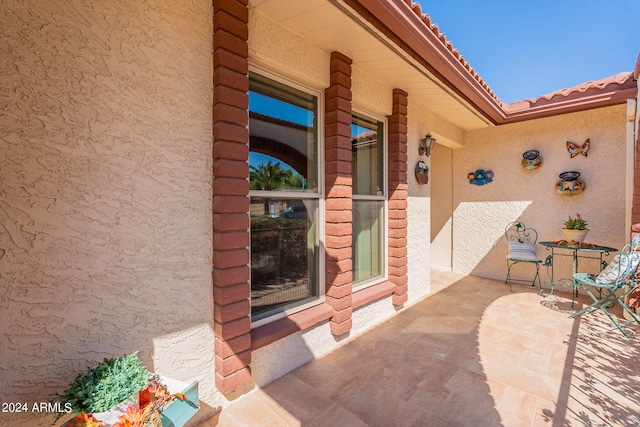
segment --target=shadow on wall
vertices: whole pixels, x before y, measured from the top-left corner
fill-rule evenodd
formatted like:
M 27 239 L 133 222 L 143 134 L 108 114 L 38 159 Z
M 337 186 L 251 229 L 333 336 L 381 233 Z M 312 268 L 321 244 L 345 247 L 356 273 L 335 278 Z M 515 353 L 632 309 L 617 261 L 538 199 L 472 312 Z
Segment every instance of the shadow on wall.
M 536 215 L 531 201 L 504 201 L 500 202 L 465 202 L 458 205 L 454 213 L 453 236 L 453 249 L 454 271 L 503 281 L 507 273 L 506 257 L 508 246 L 504 235 L 506 226 L 513 221 L 521 221 L 538 232 L 537 255 L 543 262 L 551 255 L 551 251 L 538 243 L 545 241 L 555 241 L 563 238 L 561 229 L 564 222 L 564 215 L 548 214 Z M 572 271 L 571 257 L 557 255 L 560 251 L 556 251 L 553 270 L 549 267 L 542 267 L 540 272 L 543 286 L 551 284 L 551 275 L 555 280 L 571 277 Z M 600 271 L 601 267 L 598 259 L 585 258 L 579 260 L 579 271 L 596 273 Z M 520 266 L 526 278 L 530 275 L 525 268 L 532 266 Z M 608 263 L 615 254 L 611 254 L 603 257 Z M 616 247 L 615 243 L 607 241 L 604 245 Z M 513 271 L 518 275 L 517 269 Z

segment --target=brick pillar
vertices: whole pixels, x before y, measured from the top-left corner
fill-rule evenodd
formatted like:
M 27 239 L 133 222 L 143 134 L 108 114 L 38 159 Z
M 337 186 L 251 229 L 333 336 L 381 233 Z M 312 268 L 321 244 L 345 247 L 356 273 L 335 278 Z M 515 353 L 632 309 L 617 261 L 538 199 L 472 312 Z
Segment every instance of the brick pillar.
M 251 381 L 250 366 L 251 360 L 249 258 L 249 174 L 248 159 L 249 155 L 248 114 L 248 0 L 214 0 L 214 27 L 213 136 L 213 278 L 216 387 L 223 393 L 227 393 Z
M 351 132 L 351 59 L 338 52 L 332 52 L 330 66 L 330 85 L 325 92 L 326 112 L 325 116 L 326 206 L 326 302 L 336 311 L 330 321 L 330 327 L 333 335 L 342 335 L 352 328 L 352 188 L 351 165 L 352 155 Z
M 407 173 L 407 98 L 408 94 L 404 91 L 399 89 L 394 89 L 392 113 L 388 118 L 389 133 L 388 158 L 389 193 L 388 210 L 389 223 L 388 230 L 388 243 L 389 281 L 395 284 L 396 288 L 392 298 L 393 304 L 399 306 L 407 302 L 407 198 L 408 194 Z

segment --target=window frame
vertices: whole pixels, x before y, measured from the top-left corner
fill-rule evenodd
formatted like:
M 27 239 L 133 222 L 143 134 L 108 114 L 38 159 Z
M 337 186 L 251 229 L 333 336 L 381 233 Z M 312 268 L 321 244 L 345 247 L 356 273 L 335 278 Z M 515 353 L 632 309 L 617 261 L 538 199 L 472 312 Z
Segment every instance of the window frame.
M 366 109 L 355 106 L 352 106 L 352 116 L 360 116 L 366 119 L 381 122 L 383 125 L 383 157 L 382 161 L 383 169 L 383 176 L 382 195 L 364 195 L 352 193 L 352 201 L 383 201 L 383 207 L 382 218 L 384 222 L 382 229 L 383 231 L 381 257 L 382 263 L 381 267 L 383 272 L 379 275 L 359 282 L 352 281 L 352 293 L 378 284 L 388 280 L 389 269 L 388 256 L 389 228 L 388 207 L 389 185 L 388 173 L 389 169 L 388 162 L 389 143 L 388 138 L 388 121 L 386 117 Z M 352 259 L 352 267 L 355 274 L 355 260 Z M 352 243 L 352 248 L 355 243 L 355 238 Z
M 260 197 L 272 199 L 285 199 L 316 200 L 318 212 L 316 219 L 317 266 L 318 295 L 289 303 L 268 311 L 261 318 L 254 320 L 251 316 L 251 329 L 255 328 L 269 323 L 323 303 L 325 299 L 326 289 L 325 235 L 325 157 L 324 152 L 325 100 L 324 91 L 320 88 L 283 75 L 258 66 L 249 66 L 249 81 L 253 73 L 274 81 L 279 84 L 292 88 L 316 97 L 317 101 L 317 142 L 316 146 L 317 154 L 317 188 L 316 192 L 296 191 L 249 190 L 249 198 Z M 249 261 L 249 282 L 251 285 L 251 261 Z M 251 226 L 249 226 L 249 235 L 251 240 Z

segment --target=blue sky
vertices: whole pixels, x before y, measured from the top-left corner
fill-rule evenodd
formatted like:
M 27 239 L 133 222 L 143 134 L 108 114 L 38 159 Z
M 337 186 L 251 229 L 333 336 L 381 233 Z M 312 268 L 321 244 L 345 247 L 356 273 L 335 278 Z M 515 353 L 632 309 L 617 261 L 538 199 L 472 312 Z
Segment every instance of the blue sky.
M 601 79 L 625 71 L 632 71 L 640 52 L 640 0 L 539 0 L 524 2 L 509 0 L 419 0 L 423 13 L 429 14 L 432 20 L 488 84 L 501 101 L 508 103 L 536 97 L 588 81 Z

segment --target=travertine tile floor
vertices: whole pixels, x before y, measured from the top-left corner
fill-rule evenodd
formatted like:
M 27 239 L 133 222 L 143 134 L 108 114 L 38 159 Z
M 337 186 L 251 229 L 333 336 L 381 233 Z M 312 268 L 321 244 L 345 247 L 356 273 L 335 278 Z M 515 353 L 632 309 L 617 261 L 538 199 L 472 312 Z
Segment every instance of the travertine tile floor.
M 432 294 L 389 320 L 322 357 L 308 363 L 263 388 L 241 398 L 197 427 L 349 426 L 489 426 L 640 426 L 640 328 L 636 325 L 625 326 L 629 339 L 623 337 L 602 313 L 569 320 L 571 309 L 570 292 L 543 298 L 533 288 L 515 287 L 511 294 L 509 287 L 499 281 L 432 271 Z

